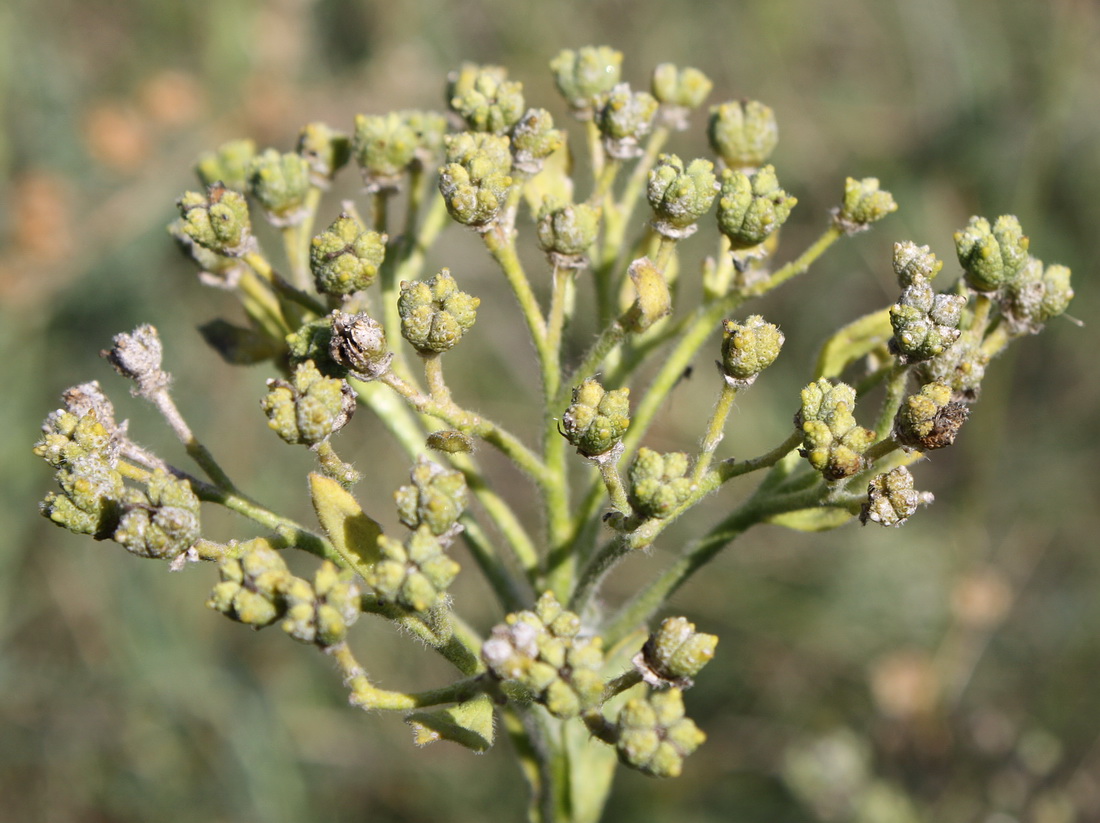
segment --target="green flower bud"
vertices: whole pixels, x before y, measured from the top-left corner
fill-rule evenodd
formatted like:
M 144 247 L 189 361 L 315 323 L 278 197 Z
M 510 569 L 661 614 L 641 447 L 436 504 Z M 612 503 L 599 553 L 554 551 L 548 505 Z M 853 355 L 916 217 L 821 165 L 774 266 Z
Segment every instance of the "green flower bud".
M 402 543 L 382 534 L 378 541 L 381 558 L 371 565 L 365 579 L 381 600 L 393 603 L 415 612 L 427 612 L 444 601 L 446 590 L 460 570 L 458 564 L 444 553 L 444 545 L 424 523 Z
M 759 256 L 763 254 L 762 244 L 787 220 L 792 209 L 797 204 L 798 200 L 780 188 L 773 166 L 766 165 L 751 173 L 730 169 L 724 169 L 721 180 L 717 212 L 718 225 L 721 232 L 729 238 L 733 251 L 752 250 Z
M 526 108 L 521 83 L 507 80 L 507 70 L 498 66 L 482 66 L 466 62 L 459 70 L 448 74 L 447 98 L 450 109 L 463 118 L 472 131 L 503 134 L 509 131 L 519 120 Z
M 513 180 L 509 174 L 512 162 L 508 138 L 492 134 L 467 132 L 447 137 L 446 143 L 447 164 L 440 170 L 439 187 L 452 218 L 465 225 L 485 230 L 493 224 L 504 205 Z
M 366 381 L 377 379 L 387 372 L 394 355 L 388 352 L 383 327 L 365 313 L 352 314 L 336 311 L 332 315 L 332 334 L 328 354 L 336 364 L 346 369 L 350 376 Z
M 736 388 L 743 388 L 752 384 L 760 373 L 775 361 L 785 340 L 784 336 L 775 325 L 767 322 L 760 315 L 752 315 L 742 323 L 727 319 L 723 323 L 722 359 L 720 367 L 728 382 Z
M 663 126 L 680 131 L 688 129 L 688 113 L 701 105 L 713 87 L 712 81 L 703 73 L 697 69 L 689 67 L 681 69 L 670 63 L 658 64 L 654 70 L 651 82 L 651 92 L 661 105 L 659 116 Z
M 260 403 L 269 420 L 269 426 L 287 443 L 314 446 L 326 440 L 343 427 L 350 418 L 356 407 L 356 395 L 344 380 L 323 377 L 312 361 L 306 361 L 295 368 L 291 382 L 274 378 L 267 381 L 269 392 Z
M 575 51 L 565 49 L 549 62 L 556 86 L 569 105 L 575 117 L 581 120 L 590 120 L 601 97 L 611 91 L 620 82 L 623 54 L 608 46 L 587 46 Z
M 421 354 L 441 353 L 453 347 L 474 324 L 480 299 L 459 290 L 448 269 L 444 268 L 434 277 L 428 281 L 402 282 L 398 305 L 403 337 Z
M 320 189 L 327 190 L 336 174 L 349 161 L 351 154 L 351 144 L 348 134 L 332 129 L 324 123 L 315 122 L 305 125 L 298 136 L 297 153 L 306 160 L 309 168 L 311 185 Z
M 318 292 L 329 295 L 345 296 L 367 288 L 373 283 L 385 256 L 387 236 L 373 231 L 366 230 L 359 221 L 344 212 L 325 231 L 312 239 L 310 253 L 310 265 Z
M 367 191 L 372 192 L 397 189 L 406 171 L 414 161 L 421 146 L 421 139 L 411 123 L 399 113 L 374 116 L 356 115 L 352 151 L 360 168 Z
M 898 527 L 914 513 L 919 505 L 929 505 L 933 500 L 932 493 L 916 491 L 911 473 L 906 467 L 902 466 L 872 478 L 868 488 L 868 500 L 863 504 L 860 515 L 860 521 L 864 526 L 869 521 L 885 526 Z
M 619 83 L 602 99 L 595 115 L 595 121 L 603 138 L 604 148 L 612 158 L 623 160 L 635 158 L 642 154 L 641 140 L 649 133 L 658 105 L 656 99 L 646 92 L 632 92 L 628 83 Z
M 284 596 L 286 605 L 285 616 L 281 626 L 286 633 L 300 642 L 315 644 L 324 648 L 345 640 L 348 628 L 356 622 L 360 613 L 361 593 L 350 572 L 341 572 L 332 562 L 324 561 L 317 570 L 313 584 L 300 578 L 295 578 L 285 587 Z
M 616 721 L 617 735 L 616 749 L 620 760 L 623 764 L 654 777 L 675 777 L 681 774 L 683 760 L 705 741 L 706 736 L 689 718 L 685 717 L 681 689 L 672 688 L 668 690 L 648 693 L 645 698 L 633 698 L 625 704 Z
M 1019 221 L 1015 216 L 1008 215 L 997 218 L 992 227 L 984 217 L 971 217 L 967 227 L 955 233 L 954 237 L 958 258 L 965 271 L 965 282 L 975 291 L 985 293 L 994 292 L 1013 281 L 1028 260 L 1029 238 L 1023 234 Z
M 513 166 L 515 170 L 527 175 L 533 175 L 542 170 L 545 159 L 564 145 L 565 141 L 564 132 L 554 128 L 552 116 L 546 110 L 533 108 L 527 110 L 511 131 L 511 149 L 513 156 Z
M 206 152 L 200 155 L 195 167 L 195 173 L 203 185 L 209 187 L 220 184 L 227 188 L 243 193 L 246 189 L 248 170 L 256 152 L 255 142 L 250 139 L 238 139 L 224 143 L 215 152 Z
M 441 430 L 430 433 L 425 440 L 428 448 L 448 454 L 469 453 L 474 450 L 474 442 L 472 438 L 458 430 Z
M 562 719 L 571 718 L 598 704 L 602 696 L 603 683 L 600 671 L 604 662 L 601 639 L 597 637 L 579 637 L 580 621 L 577 615 L 563 609 L 551 593 L 547 592 L 540 599 L 534 611 L 522 611 L 507 615 L 504 624 L 494 627 L 489 638 L 483 643 L 481 655 L 491 674 L 499 680 L 505 692 L 518 699 L 533 700 L 544 705 L 551 714 Z
M 448 470 L 436 463 L 421 457 L 411 472 L 412 485 L 403 486 L 398 489 L 395 496 L 400 521 L 407 527 L 414 530 L 425 524 L 435 536 L 446 535 L 453 527 L 467 506 L 467 489 L 464 475 L 460 472 Z
M 255 158 L 250 165 L 247 180 L 249 193 L 255 198 L 262 208 L 268 221 L 274 226 L 283 227 L 298 225 L 310 212 L 306 200 L 311 187 L 310 176 L 311 172 L 309 160 L 295 153 L 280 154 L 276 149 L 267 149 Z
M 87 534 L 101 540 L 112 536 L 121 515 L 122 478 L 120 474 L 102 464 L 81 464 L 75 467 L 57 472 L 56 479 L 62 490 L 61 494 L 49 492 L 39 506 L 41 514 L 56 524 L 76 534 Z
M 951 445 L 969 414 L 968 406 L 953 399 L 952 387 L 944 383 L 932 382 L 923 386 L 918 394 L 909 395 L 901 405 L 895 418 L 894 438 L 908 449 L 927 451 Z
M 859 426 L 854 417 L 855 389 L 843 383 L 832 384 L 827 378 L 822 378 L 801 390 L 802 406 L 796 417 L 796 424 L 804 433 L 804 446 L 799 453 L 808 460 L 813 468 L 821 473 L 826 480 L 833 481 L 854 475 L 864 468 L 863 454 L 876 438 L 874 432 Z
M 66 407 L 50 413 L 42 424 L 43 437 L 34 445 L 34 453 L 55 468 L 70 466 L 81 459 L 93 459 L 105 462 L 112 467 L 117 465 L 122 430 L 115 421 L 113 405 L 103 392 L 96 380 L 67 389 L 62 395 Z
M 1071 270 L 1063 265 L 1052 265 L 1044 269 L 1042 261 L 1035 258 L 1030 258 L 1019 274 L 1003 291 L 1000 307 L 1010 332 L 1017 335 L 1038 333 L 1047 321 L 1064 313 L 1075 294 L 1071 286 Z
M 195 192 L 186 192 L 177 202 L 182 221 L 181 231 L 196 244 L 226 257 L 239 257 L 251 251 L 254 246 L 247 203 L 243 195 L 217 182 L 209 186 L 206 195 Z
M 718 639 L 713 635 L 696 632 L 695 625 L 682 617 L 672 617 L 664 620 L 657 632 L 650 635 L 642 650 L 632 661 L 646 682 L 655 688 L 663 688 L 671 685 L 681 689 L 690 688 L 696 675 L 713 658 Z
M 878 221 L 897 210 L 898 206 L 889 192 L 879 188 L 879 180 L 875 178 L 866 178 L 859 180 L 846 178 L 844 204 L 833 212 L 834 224 L 845 233 L 850 235 L 868 229 L 871 223 Z
M 766 162 L 776 147 L 778 140 L 777 120 L 772 109 L 759 101 L 741 101 L 729 102 L 711 107 L 708 125 L 708 137 L 711 147 L 730 169 L 750 169 L 758 167 Z
M 969 402 L 976 400 L 980 392 L 980 388 L 990 356 L 982 351 L 980 347 L 964 335 L 953 345 L 944 350 L 940 355 L 918 364 L 917 371 L 918 377 L 925 383 L 938 382 L 944 383 L 950 387 L 954 398 Z
M 686 476 L 691 464 L 686 454 L 679 452 L 664 454 L 642 447 L 638 452 L 629 470 L 628 476 L 629 482 L 628 495 L 632 508 L 644 517 L 665 518 L 678 508 L 692 494 L 693 481 Z
M 594 242 L 599 232 L 601 220 L 601 209 L 584 203 L 563 205 L 552 198 L 547 198 L 540 209 L 536 230 L 539 245 L 547 254 L 552 264 L 560 268 L 583 268 L 588 262 L 585 253 Z
M 919 274 L 907 273 L 910 284 L 905 287 L 898 303 L 890 307 L 890 320 L 895 334 L 890 342 L 891 350 L 908 362 L 923 361 L 939 355 L 956 342 L 961 334 L 958 328 L 967 299 L 961 295 L 949 294 L 934 294 L 929 281 Z
M 711 161 L 696 158 L 686 168 L 676 155 L 662 154 L 649 172 L 647 190 L 647 197 L 656 217 L 653 223 L 653 228 L 665 237 L 677 239 L 688 236 L 696 230 L 695 222 L 709 209 L 717 194 L 718 186 Z
M 295 579 L 288 569 L 281 555 L 262 537 L 240 544 L 230 543 L 231 547 L 238 549 L 239 556 L 226 558 L 219 565 L 220 582 L 214 586 L 206 605 L 234 620 L 258 629 L 273 624 L 285 611 L 283 593 Z
M 629 427 L 629 388 L 606 391 L 595 378 L 589 378 L 573 390 L 572 403 L 563 415 L 560 427 L 563 435 L 585 457 L 596 457 L 607 452 L 616 446 Z
M 904 289 L 916 282 L 924 281 L 931 283 L 942 268 L 943 264 L 930 250 L 928 246 L 918 246 L 910 241 L 894 243 L 893 256 L 893 268 L 897 276 L 900 287 Z
M 187 551 L 200 536 L 201 530 L 199 515 L 200 502 L 187 479 L 175 477 L 158 468 L 150 478 L 144 492 L 136 489 L 128 489 L 123 500 L 123 514 L 112 538 L 128 551 L 140 557 L 171 560 Z

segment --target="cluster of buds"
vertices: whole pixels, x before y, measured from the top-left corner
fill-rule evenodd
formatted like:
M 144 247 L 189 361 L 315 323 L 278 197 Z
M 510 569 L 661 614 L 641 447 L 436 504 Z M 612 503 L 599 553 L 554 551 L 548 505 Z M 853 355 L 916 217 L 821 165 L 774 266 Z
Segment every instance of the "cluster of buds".
M 394 494 L 400 522 L 414 531 L 424 524 L 435 536 L 442 536 L 451 531 L 467 505 L 467 488 L 465 478 L 461 472 L 448 470 L 436 463 L 421 457 L 410 472 L 412 484 L 400 487 Z
M 55 468 L 60 492 L 50 492 L 40 506 L 47 518 L 75 533 L 116 541 L 131 553 L 144 558 L 175 560 L 189 550 L 201 534 L 200 501 L 188 480 L 172 476 L 159 467 L 150 473 L 142 488 L 126 485 L 118 466 L 125 439 L 125 426 L 115 424 L 112 405 L 95 382 L 71 388 L 65 394 L 66 408 L 50 413 L 43 426 L 43 436 L 35 446 L 34 453 Z
M 905 467 L 899 466 L 888 472 L 874 476 L 868 487 L 868 498 L 861 508 L 860 520 L 865 526 L 868 521 L 885 526 L 899 526 L 915 513 L 918 506 L 931 504 L 933 497 L 930 492 L 917 492 L 911 472 Z
M 310 251 L 310 265 L 317 291 L 322 294 L 344 297 L 367 288 L 373 283 L 385 256 L 387 236 L 373 231 L 366 230 L 358 220 L 343 212 L 325 231 L 313 238 Z
M 121 517 L 112 538 L 128 551 L 138 556 L 156 559 L 174 560 L 188 550 L 200 538 L 201 526 L 199 513 L 200 502 L 189 481 L 171 475 L 161 469 L 156 469 L 147 482 L 144 490 L 134 487 L 127 487 L 121 501 Z
M 951 445 L 969 414 L 968 405 L 953 399 L 952 387 L 942 382 L 932 382 L 923 386 L 918 394 L 911 395 L 905 399 L 895 418 L 894 437 L 903 447 L 923 451 L 933 450 Z
M 532 700 L 541 704 L 555 717 L 569 719 L 597 705 L 603 693 L 604 683 L 600 671 L 604 662 L 602 644 L 599 638 L 581 636 L 579 616 L 562 607 L 552 593 L 546 592 L 540 598 L 533 612 L 525 610 L 507 615 L 504 623 L 493 628 L 491 635 L 482 646 L 481 657 L 506 694 L 517 699 Z
M 561 421 L 561 433 L 585 457 L 596 458 L 609 452 L 617 445 L 629 427 L 629 389 L 625 388 L 608 391 L 594 378 L 589 378 L 573 390 L 572 402 L 563 415 Z
M 728 383 L 735 388 L 744 388 L 750 386 L 761 372 L 773 363 L 778 356 L 785 338 L 776 325 L 767 322 L 760 315 L 751 315 L 742 323 L 729 319 L 723 322 L 722 358 L 718 365 Z
M 960 337 L 959 325 L 967 298 L 957 294 L 934 294 L 931 282 L 943 265 L 927 247 L 907 242 L 895 244 L 893 262 L 894 268 L 903 291 L 897 304 L 890 308 L 890 319 L 894 332 L 890 348 L 907 362 L 918 362 L 939 356 Z
M 658 116 L 662 126 L 680 131 L 688 129 L 688 116 L 691 111 L 701 106 L 713 87 L 712 81 L 701 71 L 692 67 L 680 68 L 671 63 L 663 63 L 655 67 L 651 80 L 651 92 L 660 105 Z
M 460 69 L 448 75 L 447 99 L 449 108 L 459 116 L 471 131 L 505 134 L 519 121 L 526 109 L 521 83 L 507 79 L 507 71 L 501 66 L 483 66 L 467 62 Z
M 255 157 L 250 165 L 247 180 L 249 193 L 253 196 L 264 212 L 267 220 L 274 226 L 283 227 L 296 225 L 307 217 L 310 211 L 306 204 L 306 199 L 313 185 L 312 180 L 313 173 L 309 160 L 297 153 L 280 153 L 274 149 L 268 149 Z
M 449 270 L 445 268 L 428 281 L 402 282 L 398 305 L 402 335 L 419 352 L 425 355 L 438 354 L 453 348 L 461 338 L 474 324 L 480 299 L 458 289 L 457 285 Z
M 621 79 L 622 53 L 607 46 L 593 47 L 589 46 L 576 50 L 564 50 L 550 61 L 550 68 L 557 88 L 570 107 L 575 117 L 582 120 L 591 120 L 602 98 L 618 85 Z
M 250 217 L 247 202 L 243 194 L 218 182 L 209 184 L 205 194 L 194 192 L 186 192 L 177 203 L 181 218 L 179 229 L 189 240 L 201 247 L 225 257 L 238 257 L 254 249 Z
M 822 377 L 801 391 L 802 405 L 796 417 L 796 425 L 803 432 L 804 444 L 801 453 L 826 480 L 833 481 L 852 476 L 864 468 L 863 454 L 875 439 L 874 432 L 859 426 L 854 417 L 855 389 L 844 383 L 834 384 Z
M 102 420 L 96 408 L 86 408 L 78 417 L 77 410 L 60 409 L 50 414 L 43 425 L 43 436 L 34 446 L 34 453 L 56 469 L 55 478 L 62 492 L 50 492 L 40 506 L 42 512 L 47 518 L 77 534 L 87 534 L 99 539 L 109 538 L 117 527 L 121 513 L 120 505 L 124 490 L 123 478 L 117 468 L 119 448 L 112 419 Z
M 504 206 L 513 183 L 511 175 L 512 159 L 509 137 L 490 133 L 476 132 L 464 132 L 448 136 L 446 143 L 446 164 L 440 169 L 439 188 L 451 217 L 457 222 L 485 232 L 493 225 Z
M 629 470 L 628 499 L 635 512 L 644 517 L 663 518 L 667 517 L 689 498 L 693 490 L 692 479 L 687 476 L 691 465 L 688 457 L 683 451 L 664 454 L 642 447 L 638 452 Z
M 341 642 L 360 614 L 360 590 L 349 573 L 340 571 L 327 560 L 320 564 L 313 583 L 292 574 L 278 551 L 266 539 L 258 538 L 243 544 L 230 543 L 226 548 L 228 556 L 219 564 L 220 582 L 215 585 L 207 602 L 208 606 L 236 621 L 260 629 L 281 620 L 281 628 L 297 641 L 325 647 Z
M 459 565 L 444 552 L 450 536 L 439 537 L 426 523 L 421 525 L 402 542 L 385 535 L 378 538 L 379 559 L 371 565 L 365 579 L 382 602 L 395 604 L 416 613 L 429 612 L 446 600 L 446 591 L 460 571 Z
M 269 390 L 260 403 L 269 420 L 269 426 L 287 443 L 314 446 L 327 440 L 347 423 L 356 407 L 355 393 L 344 380 L 323 376 L 311 359 L 295 367 L 291 380 L 273 379 L 267 381 Z
M 834 213 L 834 223 L 838 229 L 847 234 L 854 234 L 868 229 L 871 224 L 880 220 L 897 210 L 897 203 L 889 192 L 880 188 L 880 184 L 878 178 L 864 178 L 859 180 L 847 178 L 845 184 L 845 192 L 842 204 Z
M 655 215 L 652 225 L 657 232 L 666 237 L 680 239 L 688 236 L 696 230 L 695 222 L 709 210 L 717 194 L 718 186 L 711 161 L 696 158 L 686 167 L 677 155 L 662 154 L 649 174 L 647 196 Z
M 705 741 L 706 736 L 685 713 L 682 694 L 680 688 L 671 688 L 663 691 L 650 691 L 644 697 L 632 698 L 624 705 L 617 718 L 614 733 L 616 751 L 621 763 L 654 777 L 676 777 L 681 773 L 684 759 Z
M 537 237 L 540 248 L 546 253 L 551 263 L 560 268 L 583 268 L 588 263 L 585 253 L 594 242 L 600 229 L 601 213 L 599 208 L 588 204 L 563 204 L 553 198 L 545 198 L 538 215 Z
M 730 102 L 711 107 L 707 133 L 711 147 L 727 167 L 734 170 L 756 169 L 767 161 L 778 143 L 778 131 L 776 119 L 772 109 L 758 100 Z
M 256 154 L 256 143 L 250 139 L 236 139 L 224 143 L 215 151 L 202 153 L 195 166 L 196 175 L 205 186 L 211 186 L 218 183 L 225 187 L 242 193 L 246 190 L 249 171 L 252 161 Z
M 650 635 L 642 650 L 632 661 L 646 683 L 655 688 L 666 688 L 671 686 L 681 689 L 691 688 L 693 679 L 713 658 L 718 640 L 716 636 L 696 631 L 696 626 L 683 617 L 670 617 L 663 621 L 657 631 Z
M 465 509 L 467 501 L 467 489 L 463 475 L 421 457 L 411 471 L 411 484 L 399 488 L 394 495 L 400 521 L 412 531 L 403 542 L 384 535 L 378 538 L 378 557 L 370 566 L 366 574 L 366 581 L 382 601 L 396 604 L 403 608 L 420 613 L 428 612 L 445 601 L 447 590 L 459 571 L 459 565 L 444 552 L 461 530 L 457 521 Z
M 446 129 L 446 119 L 437 113 L 415 111 L 404 111 L 381 115 L 356 115 L 351 151 L 360 169 L 366 190 L 376 192 L 396 189 L 408 169 L 435 156 L 441 146 Z
M 609 156 L 619 160 L 626 160 L 640 156 L 642 152 L 642 140 L 650 132 L 658 107 L 657 99 L 646 92 L 631 90 L 628 84 L 620 83 L 602 98 L 595 114 L 595 121 L 603 140 L 603 146 Z
M 729 239 L 735 262 L 767 256 L 769 252 L 765 244 L 786 220 L 798 200 L 780 188 L 773 166 L 766 165 L 752 172 L 726 168 L 722 175 L 717 214 L 719 230 Z
M 997 218 L 992 227 L 987 219 L 975 216 L 971 218 L 966 228 L 955 233 L 955 242 L 958 258 L 965 271 L 965 282 L 975 291 L 981 293 L 992 293 L 1012 283 L 1028 259 L 1029 238 L 1023 234 L 1018 218 L 1008 215 Z

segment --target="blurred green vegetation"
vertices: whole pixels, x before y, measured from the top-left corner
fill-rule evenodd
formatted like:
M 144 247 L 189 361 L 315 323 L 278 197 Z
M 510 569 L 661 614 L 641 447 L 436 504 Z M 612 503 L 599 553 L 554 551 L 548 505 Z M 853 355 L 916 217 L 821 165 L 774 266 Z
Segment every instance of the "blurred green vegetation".
M 274 446 L 256 407 L 265 371 L 231 369 L 202 347 L 194 327 L 219 312 L 218 294 L 200 288 L 163 231 L 199 151 L 241 135 L 287 149 L 301 123 L 320 118 L 347 130 L 355 113 L 442 105 L 443 74 L 464 59 L 507 64 L 533 103 L 560 112 L 545 64 L 559 49 L 606 42 L 626 52 L 625 77 L 642 85 L 658 61 L 698 66 L 716 81 L 712 100 L 758 97 L 778 112 L 781 139 L 775 166 L 798 200 L 780 255 L 794 254 L 818 231 L 846 176 L 878 176 L 902 205 L 899 214 L 826 256 L 811 275 L 754 307 L 782 326 L 789 344 L 775 369 L 741 400 L 723 450 L 754 454 L 785 431 L 816 347 L 831 328 L 894 299 L 889 250 L 894 239 L 914 239 L 952 262 L 951 232 L 971 214 L 1018 214 L 1039 257 L 1074 269 L 1077 297 L 1069 312 L 1087 325 L 1058 322 L 993 365 L 983 396 L 956 447 L 913 472 L 938 501 L 899 531 L 852 527 L 816 536 L 759 528 L 679 594 L 675 608 L 721 639 L 717 657 L 686 701 L 709 740 L 674 782 L 619 774 L 607 820 L 1067 823 L 1100 819 L 1100 471 L 1100 449 L 1090 437 L 1100 406 L 1095 271 L 1100 192 L 1100 7 L 1088 0 L 1021 3 L 794 0 L 784 2 L 413 0 L 400 4 L 349 0 L 11 0 L 0 9 L 0 342 L 4 373 L 0 572 L 0 794 L 6 819 L 52 821 L 424 821 L 521 818 L 524 792 L 506 742 L 482 758 L 444 745 L 417 752 L 401 720 L 354 712 L 328 662 L 272 632 L 254 635 L 203 607 L 213 570 L 194 567 L 178 575 L 61 531 L 34 514 L 50 475 L 29 453 L 40 420 L 70 384 L 100 378 L 139 441 L 182 459 L 152 415 L 133 401 L 97 354 L 113 335 L 146 320 L 159 326 L 183 411 L 239 482 L 272 505 L 306 517 L 305 455 Z M 481 365 L 464 389 L 506 422 L 523 422 L 520 397 L 489 405 L 502 380 L 535 385 L 509 327 L 486 311 L 469 347 L 453 359 Z M 370 624 L 360 629 L 368 670 L 399 687 L 424 688 L 442 681 L 431 654 Z M 695 441 L 714 393 L 704 357 L 693 378 L 676 391 L 653 445 L 679 449 Z M 359 494 L 384 508 L 407 468 L 365 413 L 356 419 L 360 465 L 378 466 Z M 490 308 L 511 309 L 457 228 L 437 253 Z M 648 577 L 686 534 L 677 530 L 615 578 L 619 594 Z M 687 157 L 704 150 L 699 128 L 669 147 Z M 483 592 L 470 581 L 456 591 L 460 611 Z M 208 520 L 228 538 L 241 523 L 212 514 Z

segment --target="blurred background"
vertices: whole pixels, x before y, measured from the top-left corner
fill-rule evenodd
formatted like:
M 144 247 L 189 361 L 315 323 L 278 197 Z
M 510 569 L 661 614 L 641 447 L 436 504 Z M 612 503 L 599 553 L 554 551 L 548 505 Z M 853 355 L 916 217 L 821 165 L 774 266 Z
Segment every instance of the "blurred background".
M 268 368 L 232 369 L 203 347 L 195 327 L 229 310 L 222 295 L 202 289 L 163 231 L 198 153 L 239 135 L 288 151 L 301 124 L 318 119 L 350 131 L 354 114 L 441 107 L 444 74 L 464 60 L 506 64 L 529 100 L 566 120 L 545 65 L 560 49 L 607 43 L 625 52 L 624 78 L 644 87 L 657 62 L 697 66 L 716 82 L 711 102 L 755 97 L 774 107 L 780 123 L 779 178 L 799 199 L 779 256 L 791 257 L 819 232 L 847 176 L 878 176 L 902 206 L 888 221 L 831 251 L 812 273 L 752 308 L 784 327 L 788 346 L 776 367 L 739 401 L 723 453 L 755 455 L 784 434 L 817 347 L 832 328 L 895 299 L 889 247 L 901 238 L 929 244 L 957 275 L 951 235 L 971 214 L 1020 216 L 1036 256 L 1074 269 L 1078 326 L 1063 318 L 993 363 L 980 401 L 955 447 L 913 471 L 938 500 L 898 531 L 854 526 L 812 536 L 760 527 L 680 592 L 672 608 L 721 638 L 717 658 L 687 697 L 688 711 L 710 737 L 678 780 L 658 782 L 625 771 L 617 777 L 606 820 L 1068 823 L 1100 820 L 1100 447 L 1091 439 L 1100 406 L 1095 273 L 1100 190 L 1100 6 L 1088 0 L 1038 2 L 802 0 L 715 3 L 709 0 L 516 3 L 503 0 L 271 0 L 9 0 L 0 9 L 0 355 L 4 374 L 0 570 L 0 790 L 6 819 L 25 821 L 431 821 L 522 818 L 524 790 L 506 741 L 481 758 L 445 744 L 416 751 L 401 719 L 353 711 L 329 662 L 274 631 L 255 634 L 203 607 L 214 569 L 194 566 L 179 574 L 53 527 L 34 508 L 51 486 L 49 469 L 29 453 L 41 420 L 70 384 L 99 378 L 139 441 L 182 463 L 182 452 L 97 355 L 114 334 L 151 321 L 160 329 L 182 410 L 240 484 L 273 507 L 307 518 L 306 453 L 276 447 L 256 408 Z M 458 396 L 523 429 L 522 397 L 491 398 L 497 380 L 536 385 L 510 322 L 490 323 L 482 321 L 452 364 Z M 448 672 L 424 649 L 362 620 L 365 667 L 385 685 L 418 690 L 442 683 Z M 677 389 L 650 442 L 657 449 L 691 448 L 716 390 L 705 352 L 693 378 Z M 339 447 L 373 475 L 356 493 L 384 507 L 408 468 L 364 413 Z M 467 289 L 505 312 L 510 304 L 470 236 L 454 228 L 436 253 Z M 667 561 L 691 532 L 678 531 L 615 577 L 610 596 L 623 596 Z M 705 152 L 698 115 L 694 129 L 668 146 L 686 158 Z M 210 513 L 207 526 L 215 537 L 250 536 L 241 522 Z M 474 581 L 456 590 L 460 610 L 487 598 Z M 708 245 L 684 246 L 685 272 Z M 714 517 L 739 493 L 711 501 Z M 482 628 L 499 617 L 472 607 Z

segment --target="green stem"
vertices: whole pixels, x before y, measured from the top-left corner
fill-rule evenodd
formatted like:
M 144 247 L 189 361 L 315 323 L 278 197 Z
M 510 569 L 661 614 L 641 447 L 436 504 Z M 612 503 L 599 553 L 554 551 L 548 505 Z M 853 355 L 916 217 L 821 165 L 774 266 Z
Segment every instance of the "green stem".
M 723 380 L 723 385 L 703 439 L 700 453 L 696 458 L 692 476 L 694 482 L 698 483 L 706 473 L 716 450 L 723 438 L 725 424 L 737 394 L 737 389 L 727 380 Z
M 887 437 L 893 426 L 895 417 L 904 399 L 907 384 L 908 372 L 908 365 L 896 361 L 887 378 L 886 391 L 875 427 L 876 438 L 880 440 Z
M 524 316 L 531 338 L 538 352 L 543 369 L 544 385 L 548 382 L 545 376 L 546 369 L 551 362 L 550 352 L 547 346 L 547 328 L 536 298 L 516 253 L 513 237 L 498 226 L 493 226 L 481 236 L 486 247 L 505 275 Z
M 650 546 L 660 534 L 687 511 L 730 479 L 775 465 L 795 447 L 802 437 L 796 432 L 770 451 L 754 459 L 738 462 L 731 460 L 723 461 L 717 469 L 698 479 L 690 496 L 678 507 L 666 517 L 646 519 L 630 532 L 620 535 L 609 541 L 591 557 L 580 577 L 569 607 L 579 613 L 584 613 L 590 600 L 595 596 L 603 579 L 627 555 Z M 762 496 L 759 488 L 755 496 Z
M 463 526 L 462 536 L 471 554 L 492 588 L 502 608 L 507 612 L 513 612 L 524 608 L 527 599 L 515 580 L 507 571 L 492 541 L 472 516 L 466 514 L 460 519 Z
M 335 661 L 351 693 L 351 703 L 367 711 L 381 710 L 405 711 L 448 703 L 464 702 L 484 692 L 486 683 L 481 676 L 470 677 L 439 689 L 413 693 L 405 693 L 377 688 L 371 683 L 364 670 L 352 653 L 346 642 L 340 642 L 323 650 Z
M 623 440 L 627 455 L 632 453 L 652 422 L 661 405 L 699 349 L 716 329 L 723 316 L 737 307 L 750 295 L 734 292 L 696 309 L 687 325 L 685 332 L 648 388 L 633 416 L 630 428 Z M 797 275 L 804 273 L 835 241 L 844 235 L 842 231 L 831 225 L 822 235 L 796 259 L 785 265 L 751 291 L 752 296 L 762 295 Z
M 708 563 L 727 545 L 750 527 L 778 514 L 811 507 L 818 503 L 823 492 L 819 486 L 795 495 L 768 496 L 763 499 L 751 498 L 733 513 L 718 524 L 704 537 L 692 543 L 678 560 L 622 607 L 603 629 L 602 635 L 607 645 L 611 646 L 650 617 L 697 571 Z
M 514 436 L 496 424 L 470 411 L 462 409 L 453 403 L 444 404 L 418 391 L 391 371 L 381 377 L 380 381 L 401 395 L 416 411 L 439 418 L 455 428 L 474 434 L 497 448 L 543 487 L 556 481 L 540 458 Z

